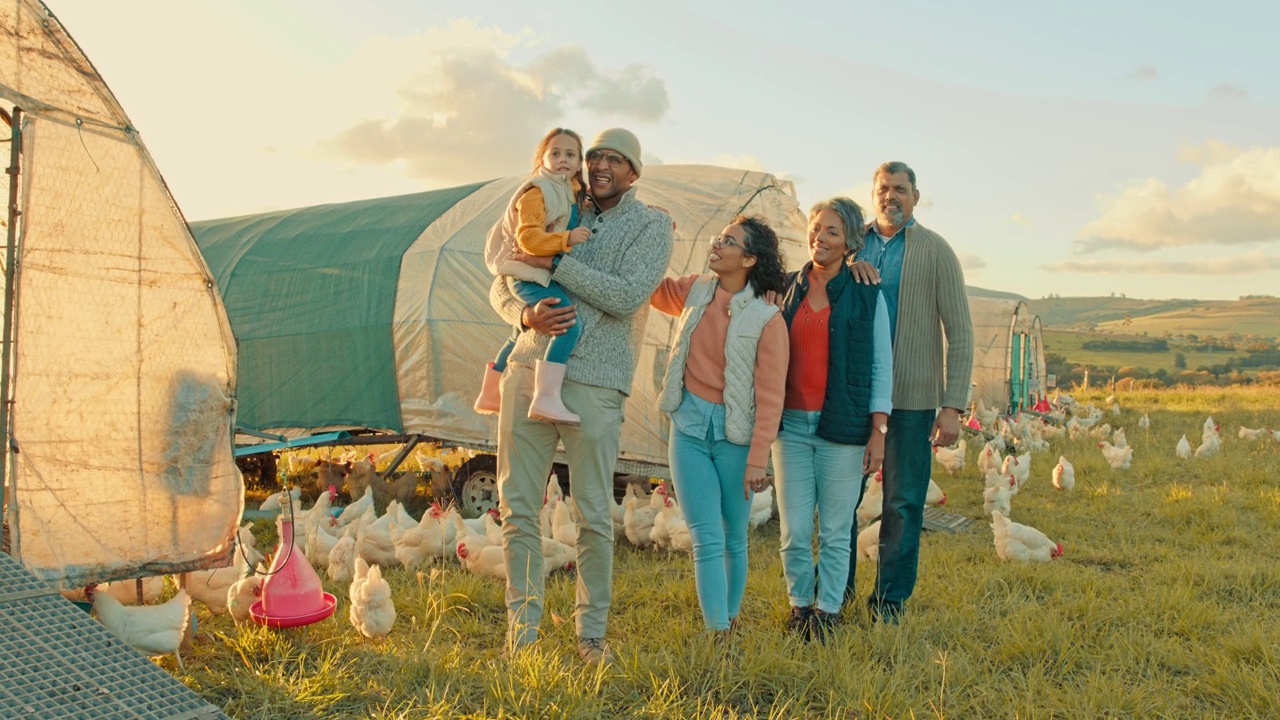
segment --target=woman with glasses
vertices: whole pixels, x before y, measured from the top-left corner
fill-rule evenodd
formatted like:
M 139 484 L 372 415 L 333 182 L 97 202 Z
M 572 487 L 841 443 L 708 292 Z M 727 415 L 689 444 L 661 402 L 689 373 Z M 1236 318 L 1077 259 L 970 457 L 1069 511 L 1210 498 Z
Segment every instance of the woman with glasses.
M 777 433 L 781 415 L 788 354 L 786 327 L 776 306 L 761 299 L 766 292 L 782 292 L 785 270 L 776 235 L 762 218 L 738 216 L 710 243 L 708 266 L 711 273 L 664 279 L 650 300 L 653 308 L 679 318 L 671 343 L 659 407 L 671 418 L 669 458 L 676 494 L 691 534 L 697 593 L 706 628 L 726 636 L 736 624 L 747 577 L 746 547 L 751 495 L 769 484 L 766 469 L 769 448 Z
M 789 357 L 781 429 L 772 448 L 780 519 L 781 553 L 791 610 L 786 628 L 806 639 L 824 640 L 835 626 L 853 559 L 850 552 L 852 523 L 862 492 L 862 477 L 879 469 L 883 459 L 887 418 L 892 409 L 892 356 L 888 309 L 878 287 L 854 282 L 846 263 L 863 245 L 863 218 L 860 206 L 848 198 L 838 197 L 815 204 L 809 214 L 808 241 L 811 260 L 800 271 L 789 275 L 782 306 L 789 333 Z M 812 546 L 815 511 L 817 516 L 819 547 L 815 569 Z

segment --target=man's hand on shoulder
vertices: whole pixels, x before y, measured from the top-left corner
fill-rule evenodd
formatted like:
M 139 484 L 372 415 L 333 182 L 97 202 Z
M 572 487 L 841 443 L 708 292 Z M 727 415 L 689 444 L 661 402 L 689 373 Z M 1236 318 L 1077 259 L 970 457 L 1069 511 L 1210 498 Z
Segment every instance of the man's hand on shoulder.
M 877 268 L 867 261 L 854 261 L 849 264 L 849 268 L 854 280 L 860 284 L 873 285 L 878 285 L 880 282 L 880 274 Z

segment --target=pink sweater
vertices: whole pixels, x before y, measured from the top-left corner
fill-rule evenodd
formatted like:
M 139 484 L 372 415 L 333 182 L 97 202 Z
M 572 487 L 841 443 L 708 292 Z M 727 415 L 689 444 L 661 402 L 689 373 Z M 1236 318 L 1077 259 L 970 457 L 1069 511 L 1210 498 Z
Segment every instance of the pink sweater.
M 767 322 L 758 342 L 755 369 L 755 423 L 748 458 L 748 465 L 758 468 L 766 468 L 769 449 L 776 437 L 781 421 L 789 352 L 789 338 L 784 318 L 779 312 Z M 725 346 L 730 317 L 728 312 L 730 293 L 718 287 L 714 296 L 691 335 L 684 380 L 685 387 L 696 396 L 708 402 L 722 404 L 725 381 Z M 684 303 L 698 275 L 691 275 L 680 278 L 665 278 L 651 297 L 651 306 L 667 315 L 680 316 Z

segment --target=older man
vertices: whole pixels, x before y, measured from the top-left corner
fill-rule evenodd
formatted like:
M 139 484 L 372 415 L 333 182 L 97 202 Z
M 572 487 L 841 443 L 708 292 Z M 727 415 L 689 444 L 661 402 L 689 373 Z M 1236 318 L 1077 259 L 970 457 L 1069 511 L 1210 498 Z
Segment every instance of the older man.
M 508 648 L 513 650 L 536 640 L 543 607 L 542 553 L 539 514 L 558 441 L 563 443 L 569 468 L 570 493 L 578 509 L 576 624 L 579 654 L 589 665 L 608 663 L 614 656 L 604 640 L 611 597 L 613 526 L 610 506 L 625 398 L 630 392 L 651 295 L 666 272 L 672 248 L 672 222 L 667 215 L 636 200 L 633 185 L 643 171 L 640 143 L 632 132 L 617 128 L 600 132 L 586 153 L 587 188 L 595 205 L 583 214 L 582 225 L 591 229 L 591 238 L 571 253 L 547 259 L 521 255 L 518 259 L 550 269 L 573 301 L 573 306 L 557 307 L 554 299 L 527 306 L 512 294 L 503 278 L 497 278 L 491 289 L 491 303 L 505 321 L 536 332 L 522 332 L 510 359 L 511 364 L 502 379 L 498 447 L 498 477 L 504 553 L 507 568 Z M 566 406 L 581 417 L 580 425 L 555 425 L 526 417 L 534 387 L 534 363 L 543 356 L 549 338 L 577 322 L 582 323 L 583 333 L 567 363 L 562 397 Z
M 920 197 L 914 170 L 902 162 L 886 162 L 873 175 L 873 202 L 877 217 L 867 228 L 865 245 L 852 265 L 859 282 L 879 282 L 888 305 L 893 344 L 893 410 L 888 422 L 883 469 L 883 509 L 880 534 L 879 568 L 875 588 L 868 602 L 875 619 L 896 623 L 916 583 L 924 504 L 930 478 L 932 446 L 951 445 L 959 435 L 959 414 L 967 402 L 973 359 L 973 334 L 963 274 L 957 258 L 945 239 L 916 222 L 912 212 Z M 845 595 L 846 603 L 854 591 L 851 571 Z

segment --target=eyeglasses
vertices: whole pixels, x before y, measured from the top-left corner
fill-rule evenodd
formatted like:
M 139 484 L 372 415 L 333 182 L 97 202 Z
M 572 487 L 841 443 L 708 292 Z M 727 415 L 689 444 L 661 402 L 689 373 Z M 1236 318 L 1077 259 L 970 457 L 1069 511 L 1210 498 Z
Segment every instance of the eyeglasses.
M 602 158 L 606 161 L 610 168 L 615 169 L 620 168 L 627 158 L 615 153 L 607 153 L 601 150 L 595 150 L 587 154 L 586 159 L 589 165 L 594 165 Z
M 716 247 L 724 247 L 726 246 L 735 247 L 745 253 L 748 252 L 744 245 L 739 242 L 733 237 L 725 235 L 715 235 L 710 240 L 711 244 Z

